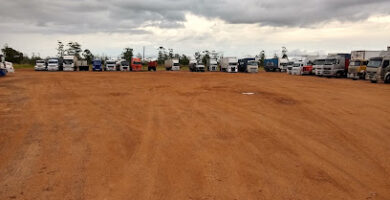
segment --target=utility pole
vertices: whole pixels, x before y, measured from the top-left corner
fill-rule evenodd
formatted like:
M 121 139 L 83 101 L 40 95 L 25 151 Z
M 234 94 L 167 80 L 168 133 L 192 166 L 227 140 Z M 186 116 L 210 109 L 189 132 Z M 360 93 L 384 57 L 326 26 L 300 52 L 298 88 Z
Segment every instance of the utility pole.
M 145 61 L 145 46 L 143 46 L 143 55 L 142 60 Z

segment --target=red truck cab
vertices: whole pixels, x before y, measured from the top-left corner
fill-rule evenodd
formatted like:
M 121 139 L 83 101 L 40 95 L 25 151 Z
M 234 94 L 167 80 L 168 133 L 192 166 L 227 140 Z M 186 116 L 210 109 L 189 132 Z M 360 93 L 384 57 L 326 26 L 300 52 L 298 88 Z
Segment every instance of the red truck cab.
M 305 66 L 303 66 L 302 70 L 302 74 L 308 74 L 308 75 L 312 74 L 313 70 L 313 66 L 311 63 Z
M 140 58 L 132 58 L 131 61 L 131 67 L 132 71 L 141 71 L 142 69 L 142 63 Z
M 151 70 L 156 71 L 157 69 L 157 61 L 150 61 L 148 64 L 148 71 L 153 71 Z

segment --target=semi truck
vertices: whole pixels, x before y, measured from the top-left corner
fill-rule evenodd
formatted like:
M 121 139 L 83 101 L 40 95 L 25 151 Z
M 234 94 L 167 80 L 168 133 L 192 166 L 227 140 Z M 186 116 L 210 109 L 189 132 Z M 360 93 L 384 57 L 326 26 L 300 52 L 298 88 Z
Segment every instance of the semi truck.
M 343 77 L 347 75 L 351 54 L 343 53 L 339 53 L 337 54 L 330 54 L 325 60 L 325 64 L 323 70 L 323 76 L 330 77 L 336 77 L 338 78 Z
M 205 72 L 205 68 L 206 68 L 203 64 L 199 63 L 195 60 L 191 60 L 189 64 L 189 71 L 192 72 Z
M 92 71 L 103 71 L 103 67 L 102 62 L 100 59 L 95 59 L 97 60 L 93 60 L 92 63 Z
M 279 60 L 278 58 L 272 58 L 270 59 L 265 59 L 264 62 L 264 70 L 267 72 L 273 71 L 274 72 L 276 71 L 280 71 Z
M 76 70 L 77 72 L 77 70 L 82 71 L 89 71 L 89 66 L 87 60 L 77 60 L 75 68 Z
M 8 72 L 6 68 L 6 63 L 4 55 L 0 54 L 0 76 L 4 76 L 7 75 Z
M 214 71 L 212 72 L 218 71 L 218 63 L 216 58 L 210 58 L 209 60 L 208 58 L 207 65 L 208 71 Z
M 256 58 L 245 58 L 243 59 L 239 59 L 238 62 L 238 71 L 240 72 L 244 72 L 257 73 L 258 71 L 258 62 L 254 59 Z
M 77 62 L 78 60 L 76 56 L 70 55 L 66 56 L 64 56 L 63 59 L 63 71 L 75 71 L 78 69 L 76 68 Z
M 116 61 L 111 59 L 110 60 L 106 60 L 105 65 L 105 71 L 116 71 Z
M 148 64 L 148 71 L 156 71 L 157 69 L 158 64 L 157 61 L 150 61 Z
M 180 66 L 179 61 L 178 59 L 169 59 L 167 60 L 166 60 L 164 64 L 165 64 L 165 67 L 167 71 L 178 71 L 180 70 Z
M 289 63 L 289 59 L 287 58 L 282 58 L 280 59 L 279 60 L 279 64 L 280 62 L 279 68 L 281 69 L 278 69 L 282 72 L 287 72 L 287 68 Z
M 132 58 L 131 61 L 131 70 L 134 71 L 142 71 L 142 65 L 141 58 Z
M 352 51 L 351 54 L 351 60 L 348 68 L 348 72 L 347 77 L 352 79 L 354 80 L 361 79 L 365 79 L 366 75 L 366 70 L 368 62 L 370 58 L 379 57 L 380 55 L 383 51 L 368 51 L 362 50 L 360 51 Z
M 290 75 L 292 74 L 292 70 L 294 63 L 293 61 L 289 61 L 287 65 L 287 71 L 286 69 L 287 74 L 291 74 Z
M 320 59 L 316 59 L 313 64 L 312 69 L 312 74 L 317 75 L 318 75 L 317 70 L 321 70 L 321 72 L 323 71 L 323 67 L 325 63 L 325 58 L 318 58 Z
M 49 71 L 60 71 L 61 69 L 59 68 L 61 68 L 60 64 L 61 66 L 60 60 L 57 58 L 50 58 L 49 60 L 48 58 L 48 62 L 47 69 Z
M 366 68 L 367 74 L 367 79 L 368 79 L 373 83 L 382 82 L 386 83 L 390 83 L 390 51 L 386 51 L 388 52 L 383 52 L 380 57 L 375 57 L 370 59 L 367 65 L 367 70 Z
M 131 71 L 130 64 L 127 60 L 123 59 L 118 61 L 117 60 L 116 66 L 116 70 L 119 71 Z
M 221 65 L 220 67 L 221 71 L 225 72 L 234 73 L 238 72 L 238 59 L 235 57 L 223 57 L 221 61 Z
M 34 66 L 34 70 L 37 71 L 46 71 L 47 69 L 47 64 L 45 60 L 36 60 L 36 65 Z
M 294 62 L 291 72 L 292 75 L 302 75 L 302 73 L 303 67 L 307 65 L 307 63 L 305 59 L 301 59 L 299 60 L 295 62 Z

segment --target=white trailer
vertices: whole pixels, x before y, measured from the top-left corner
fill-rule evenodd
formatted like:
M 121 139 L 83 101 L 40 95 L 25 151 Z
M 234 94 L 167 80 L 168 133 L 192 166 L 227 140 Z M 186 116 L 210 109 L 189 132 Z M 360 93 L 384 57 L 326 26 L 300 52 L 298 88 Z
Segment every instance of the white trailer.
M 224 57 L 226 58 L 222 58 L 221 63 L 221 71 L 225 72 L 236 73 L 238 72 L 238 59 L 235 57 Z
M 165 67 L 167 71 L 180 71 L 180 64 L 178 59 L 169 59 L 167 60 L 166 60 L 164 64 L 165 64 Z

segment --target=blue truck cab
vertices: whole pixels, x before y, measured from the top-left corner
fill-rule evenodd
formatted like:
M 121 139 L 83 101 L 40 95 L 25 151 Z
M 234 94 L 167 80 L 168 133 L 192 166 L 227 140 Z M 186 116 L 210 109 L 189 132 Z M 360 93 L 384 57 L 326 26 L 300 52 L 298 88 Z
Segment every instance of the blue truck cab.
M 270 59 L 265 59 L 264 62 L 264 66 L 265 64 L 264 68 L 266 72 L 273 71 L 280 71 L 279 64 L 279 59 L 277 58 L 274 58 Z
M 93 67 L 92 68 L 93 71 L 103 71 L 102 62 L 101 60 L 93 60 L 92 63 Z

